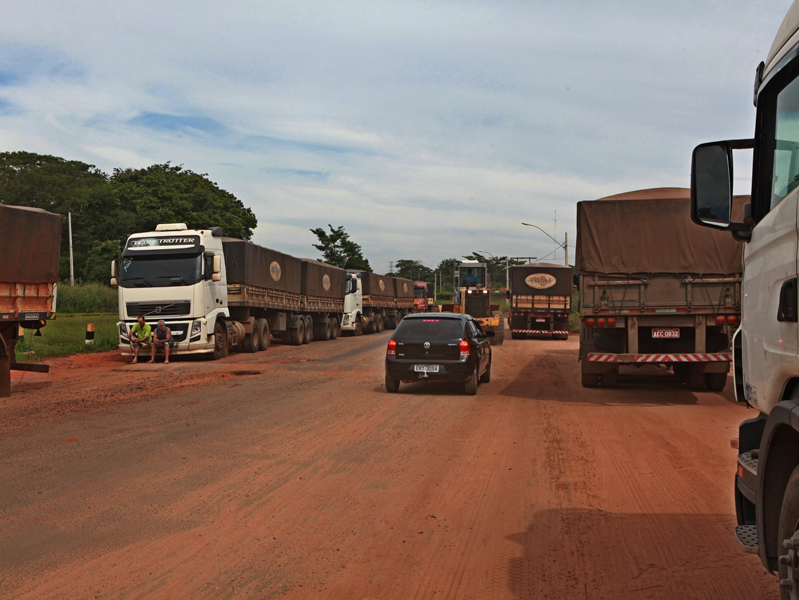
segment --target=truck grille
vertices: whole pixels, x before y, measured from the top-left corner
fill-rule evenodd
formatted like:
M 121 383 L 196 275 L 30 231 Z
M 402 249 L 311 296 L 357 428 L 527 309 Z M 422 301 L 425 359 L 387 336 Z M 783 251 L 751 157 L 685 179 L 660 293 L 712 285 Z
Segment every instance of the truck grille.
M 177 301 L 175 302 L 130 302 L 126 303 L 127 312 L 129 317 L 135 318 L 141 316 L 148 318 L 152 318 L 168 316 L 185 316 L 190 314 L 190 301 Z

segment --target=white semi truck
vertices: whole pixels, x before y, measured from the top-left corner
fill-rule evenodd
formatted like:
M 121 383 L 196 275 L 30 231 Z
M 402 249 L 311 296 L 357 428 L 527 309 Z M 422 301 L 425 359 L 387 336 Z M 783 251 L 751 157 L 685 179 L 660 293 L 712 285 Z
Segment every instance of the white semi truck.
M 171 329 L 176 345 L 173 351 L 177 354 L 209 353 L 216 359 L 226 356 L 230 348 L 250 353 L 268 349 L 271 335 L 280 336 L 283 342 L 295 345 L 336 338 L 339 332 L 344 303 L 345 270 L 316 261 L 297 258 L 241 240 L 224 237 L 221 229 L 189 230 L 184 223 L 158 225 L 155 231 L 130 235 L 126 243 L 121 261 L 112 263 L 112 285 L 119 285 L 119 347 L 123 354 L 131 354 L 129 331 L 140 315 L 152 323 L 162 318 Z
M 758 411 L 757 416 L 741 423 L 733 446 L 739 449 L 734 491 L 738 524 L 735 533 L 742 550 L 756 554 L 767 569 L 778 572 L 782 598 L 799 599 L 799 310 L 797 289 L 799 242 L 799 2 L 794 2 L 779 30 L 767 58 L 756 70 L 754 97 L 757 113 L 754 139 L 705 143 L 694 149 L 692 165 L 692 220 L 701 225 L 729 230 L 736 239 L 743 241 L 742 324 L 733 341 L 735 397 Z M 753 149 L 751 201 L 737 219 L 732 203 L 733 149 Z
M 385 276 L 366 271 L 348 270 L 346 280 L 344 311 L 341 323 L 341 329 L 355 335 L 376 333 L 386 329 L 394 329 L 404 316 L 414 311 L 414 282 L 408 279 Z

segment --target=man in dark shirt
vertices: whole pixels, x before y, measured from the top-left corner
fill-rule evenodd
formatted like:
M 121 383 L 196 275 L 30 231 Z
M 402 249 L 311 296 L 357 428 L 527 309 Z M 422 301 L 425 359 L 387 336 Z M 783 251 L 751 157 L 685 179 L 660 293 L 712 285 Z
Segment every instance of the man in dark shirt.
M 174 345 L 174 340 L 172 337 L 170 328 L 165 326 L 165 320 L 159 320 L 157 328 L 153 332 L 152 354 L 150 362 L 154 362 L 157 349 L 163 348 L 165 355 L 165 364 L 169 364 L 169 358 L 170 350 Z

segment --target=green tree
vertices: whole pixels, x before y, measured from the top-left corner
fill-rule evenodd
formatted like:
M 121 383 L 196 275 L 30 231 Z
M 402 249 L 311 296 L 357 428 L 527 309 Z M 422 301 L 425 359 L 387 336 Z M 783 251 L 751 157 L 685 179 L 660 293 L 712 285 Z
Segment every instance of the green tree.
M 410 279 L 417 281 L 426 281 L 433 282 L 433 270 L 423 264 L 419 261 L 406 259 L 401 259 L 396 261 L 393 275 L 399 277 Z
M 455 258 L 448 258 L 450 259 L 445 259 L 440 262 L 436 270 L 439 274 L 440 288 L 439 292 L 444 293 L 451 294 L 453 290 L 454 271 L 457 264 L 462 261 Z
M 329 233 L 321 227 L 309 230 L 317 236 L 319 243 L 312 246 L 322 253 L 324 262 L 341 268 L 362 270 L 371 272 L 372 270 L 367 259 L 363 257 L 361 246 L 350 239 L 343 226 L 334 228 L 328 223 Z

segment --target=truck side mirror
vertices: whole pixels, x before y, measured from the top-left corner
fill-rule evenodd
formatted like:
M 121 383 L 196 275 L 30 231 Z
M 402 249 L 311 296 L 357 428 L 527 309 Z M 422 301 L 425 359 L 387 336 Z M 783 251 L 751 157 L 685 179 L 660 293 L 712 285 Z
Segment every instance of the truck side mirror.
M 749 227 L 743 223 L 732 223 L 733 177 L 732 149 L 740 149 L 753 148 L 753 140 L 734 140 L 701 144 L 694 149 L 692 157 L 691 176 L 691 218 L 696 224 L 735 232 L 749 232 Z
M 221 261 L 223 257 L 216 255 L 213 258 L 213 266 L 212 281 L 217 282 L 221 281 Z
M 114 287 L 118 286 L 117 271 L 117 264 L 115 260 L 111 260 L 111 276 L 110 285 Z
M 510 290 L 506 290 L 506 297 L 509 301 L 511 298 L 511 292 Z

